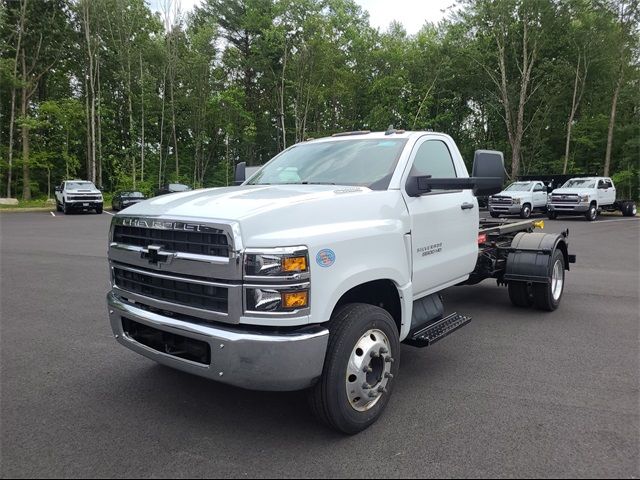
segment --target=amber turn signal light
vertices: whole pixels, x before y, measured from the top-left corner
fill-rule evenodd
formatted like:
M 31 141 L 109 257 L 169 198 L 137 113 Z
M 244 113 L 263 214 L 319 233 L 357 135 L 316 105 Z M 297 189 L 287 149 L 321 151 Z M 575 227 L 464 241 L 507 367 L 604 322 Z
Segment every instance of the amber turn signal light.
M 282 260 L 282 271 L 287 272 L 303 272 L 307 270 L 307 261 L 305 256 L 299 256 L 297 257 L 284 257 Z
M 304 291 L 290 292 L 282 292 L 282 306 L 287 309 L 294 308 L 306 308 L 308 305 L 308 291 Z

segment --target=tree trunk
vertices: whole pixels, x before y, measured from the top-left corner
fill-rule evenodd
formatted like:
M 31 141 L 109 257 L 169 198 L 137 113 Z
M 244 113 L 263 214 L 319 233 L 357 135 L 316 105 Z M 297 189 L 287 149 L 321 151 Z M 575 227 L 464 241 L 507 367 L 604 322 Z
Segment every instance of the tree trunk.
M 26 82 L 27 71 L 26 66 L 25 53 L 23 49 L 22 56 L 22 64 L 23 80 L 21 109 L 21 113 L 23 121 L 21 130 L 22 132 L 23 168 L 23 200 L 31 200 L 29 160 L 29 149 L 30 145 L 29 128 L 27 121 L 28 88 Z
M 20 25 L 18 29 L 18 33 L 15 58 L 14 63 L 13 75 L 11 79 L 12 83 L 11 90 L 11 104 L 9 128 L 8 161 L 7 186 L 7 197 L 11 199 L 12 191 L 12 172 L 13 150 L 13 141 L 15 118 L 15 110 L 16 90 L 15 81 L 17 77 L 19 55 L 21 47 L 22 33 L 24 28 L 24 24 L 26 16 L 26 12 L 27 0 L 21 1 Z
M 144 82 L 143 73 L 142 54 L 140 51 L 140 72 L 141 94 L 141 182 L 145 181 L 144 180 L 144 168 L 145 146 L 145 134 L 144 127 L 145 129 L 144 106 Z
M 616 115 L 618 97 L 623 81 L 623 71 L 622 68 L 617 81 L 612 100 L 611 110 L 608 131 L 604 170 L 604 176 L 610 176 L 611 157 L 613 137 Z
M 97 164 L 97 179 L 99 187 L 103 188 L 102 167 L 102 160 L 101 137 L 101 98 L 100 75 L 100 65 L 99 60 L 96 61 L 97 81 L 97 95 L 98 99 L 97 124 L 97 149 L 98 153 Z

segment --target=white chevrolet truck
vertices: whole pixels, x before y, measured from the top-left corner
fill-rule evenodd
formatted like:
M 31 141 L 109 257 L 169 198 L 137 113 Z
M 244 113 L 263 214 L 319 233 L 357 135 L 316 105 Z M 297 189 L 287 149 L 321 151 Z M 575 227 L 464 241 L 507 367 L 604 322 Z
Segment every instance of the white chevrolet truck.
M 103 197 L 102 193 L 92 182 L 80 180 L 63 181 L 60 186 L 55 187 L 56 207 L 57 211 L 67 214 L 75 210 L 95 210 L 96 213 L 101 214 L 103 210 Z
M 596 220 L 600 211 L 620 211 L 625 216 L 635 216 L 637 212 L 635 202 L 628 200 L 618 200 L 613 182 L 610 177 L 580 177 L 569 179 L 561 188 L 553 190 L 548 206 L 548 218 L 554 219 L 561 215 L 584 215 L 587 220 L 592 221 Z
M 518 214 L 521 218 L 526 219 L 530 217 L 533 211 L 546 211 L 547 203 L 548 190 L 544 183 L 540 181 L 519 181 L 511 184 L 497 195 L 490 196 L 488 200 L 489 212 L 492 217 L 497 218 L 505 214 Z
M 197 190 L 154 198 L 133 206 L 113 218 L 108 246 L 112 288 L 107 298 L 110 324 L 117 341 L 131 350 L 170 367 L 246 389 L 278 391 L 307 390 L 312 411 L 328 425 L 349 435 L 363 430 L 378 419 L 390 400 L 399 371 L 401 343 L 425 348 L 470 322 L 470 316 L 445 311 L 439 292 L 454 285 L 473 284 L 492 277 L 507 288 L 513 305 L 552 311 L 560 304 L 565 284 L 565 274 L 576 257 L 568 253 L 568 233 L 546 234 L 534 230 L 543 222 L 480 220 L 476 196 L 499 192 L 503 183 L 503 155 L 496 151 L 477 151 L 471 178 L 455 143 L 449 136 L 430 132 L 404 132 L 391 129 L 382 133 L 352 132 L 297 144 L 283 151 L 238 187 Z

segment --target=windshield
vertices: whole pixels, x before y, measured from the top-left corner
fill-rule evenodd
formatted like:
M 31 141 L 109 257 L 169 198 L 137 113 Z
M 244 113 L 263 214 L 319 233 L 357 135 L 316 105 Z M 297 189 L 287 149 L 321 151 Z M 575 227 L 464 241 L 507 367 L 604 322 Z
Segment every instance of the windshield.
M 271 161 L 247 183 L 251 185 L 314 184 L 348 185 L 365 186 L 374 190 L 385 190 L 388 186 L 399 157 L 406 143 L 407 139 L 358 139 L 299 144 L 285 151 Z
M 66 182 L 65 188 L 69 190 L 78 189 L 96 189 L 96 188 L 93 183 L 89 182 Z
M 531 188 L 533 184 L 530 182 L 517 182 L 508 186 L 505 190 L 506 191 L 529 191 Z
M 570 179 L 564 184 L 562 188 L 595 188 L 595 180 L 591 179 Z
M 173 192 L 180 192 L 192 190 L 189 186 L 181 184 L 169 184 L 169 190 Z

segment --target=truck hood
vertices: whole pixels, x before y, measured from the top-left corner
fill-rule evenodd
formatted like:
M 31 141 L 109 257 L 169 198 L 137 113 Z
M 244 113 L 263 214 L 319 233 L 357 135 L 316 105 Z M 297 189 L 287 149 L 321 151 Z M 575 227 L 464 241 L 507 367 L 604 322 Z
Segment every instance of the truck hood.
M 531 192 L 513 191 L 503 191 L 498 194 L 494 195 L 497 196 L 503 197 L 518 198 L 527 198 L 531 196 Z
M 569 195 L 588 195 L 592 194 L 592 192 L 588 190 L 586 190 L 582 188 L 559 188 L 561 189 L 556 189 L 552 191 L 553 196 L 554 195 L 560 195 L 564 194 Z
M 83 188 L 79 189 L 71 189 L 65 190 L 65 193 L 70 194 L 99 194 L 103 193 L 101 191 L 97 189 L 87 188 Z
M 117 216 L 162 216 L 166 218 L 191 218 L 199 220 L 235 222 L 239 224 L 244 241 L 253 246 L 277 246 L 285 241 L 301 244 L 307 243 L 315 236 L 325 236 L 341 229 L 346 230 L 365 225 L 373 226 L 394 223 L 399 229 L 398 222 L 406 221 L 406 209 L 399 191 L 373 191 L 365 187 L 322 185 L 275 185 L 271 186 L 246 186 L 203 189 L 160 196 L 135 204 Z

